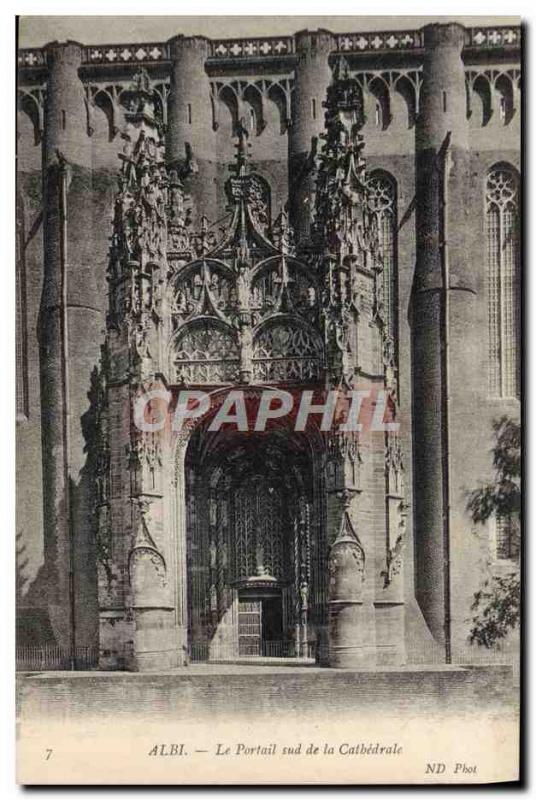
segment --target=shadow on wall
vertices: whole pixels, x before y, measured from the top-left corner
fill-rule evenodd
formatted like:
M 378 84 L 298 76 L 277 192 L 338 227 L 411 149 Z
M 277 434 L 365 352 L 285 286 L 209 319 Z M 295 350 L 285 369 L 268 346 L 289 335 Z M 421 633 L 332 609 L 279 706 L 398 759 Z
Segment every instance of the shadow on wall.
M 55 643 L 55 639 L 50 622 L 47 604 L 47 569 L 45 565 L 41 566 L 34 580 L 31 583 L 26 574 L 26 570 L 29 560 L 27 554 L 27 547 L 24 543 L 23 531 L 17 531 L 16 536 L 16 638 L 17 646 L 29 646 Z
M 84 440 L 85 463 L 79 473 L 78 482 L 70 481 L 71 512 L 73 523 L 74 584 L 75 610 L 75 638 L 77 647 L 96 647 L 98 643 L 98 615 L 96 545 L 95 484 L 98 440 L 97 433 L 97 420 L 99 396 L 98 388 L 99 384 L 98 371 L 95 367 L 92 372 L 90 389 L 88 393 L 89 407 L 80 419 Z M 29 560 L 23 530 L 18 530 L 16 536 L 16 614 L 17 622 L 16 637 L 17 647 L 58 645 L 64 648 L 70 638 L 64 626 L 70 615 L 70 596 L 54 597 L 53 593 L 58 583 L 57 576 L 58 571 L 66 571 L 69 567 L 58 555 L 56 543 L 46 547 L 45 561 L 32 581 L 27 575 Z M 65 508 L 60 514 L 66 514 Z

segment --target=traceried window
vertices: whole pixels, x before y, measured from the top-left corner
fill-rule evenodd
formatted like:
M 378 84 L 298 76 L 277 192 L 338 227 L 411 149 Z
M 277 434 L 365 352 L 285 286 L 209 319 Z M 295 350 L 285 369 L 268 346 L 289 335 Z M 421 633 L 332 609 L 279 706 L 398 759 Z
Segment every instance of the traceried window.
M 519 180 L 514 170 L 506 165 L 499 165 L 491 170 L 487 177 L 486 190 L 486 246 L 489 320 L 489 391 L 491 396 L 504 397 L 515 397 L 519 394 Z
M 495 558 L 498 560 L 515 560 L 519 557 L 520 541 L 520 533 L 519 520 L 512 516 L 501 516 L 496 518 L 495 523 Z
M 235 579 L 244 579 L 254 576 L 263 577 L 268 576 L 282 580 L 285 561 L 283 557 L 283 539 L 281 499 L 280 488 L 273 486 L 262 477 L 254 476 L 249 479 L 235 492 L 235 526 L 236 530 L 235 553 Z
M 387 329 L 391 337 L 396 341 L 397 309 L 397 217 L 396 184 L 392 177 L 382 171 L 375 171 L 370 174 L 368 181 L 370 209 L 377 215 L 379 241 L 383 262 L 384 288 L 384 304 L 386 317 Z
M 262 329 L 255 339 L 253 346 L 253 377 L 259 381 L 278 381 L 297 380 L 301 381 L 316 380 L 321 374 L 323 357 L 321 341 L 315 332 L 307 326 L 302 325 L 293 320 L 282 320 Z
M 218 326 L 205 321 L 188 327 L 180 333 L 174 342 L 171 355 L 173 362 L 172 372 L 176 383 L 208 384 L 230 383 L 239 379 L 239 352 L 238 343 L 232 331 L 225 326 Z

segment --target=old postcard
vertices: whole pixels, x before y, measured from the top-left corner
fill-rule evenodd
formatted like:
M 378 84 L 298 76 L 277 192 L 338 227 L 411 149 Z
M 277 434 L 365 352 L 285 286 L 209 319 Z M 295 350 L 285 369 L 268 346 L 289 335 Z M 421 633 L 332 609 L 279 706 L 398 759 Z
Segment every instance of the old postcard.
M 18 24 L 17 277 L 17 681 L 18 781 L 23 784 L 469 784 L 519 780 L 521 388 L 521 26 L 516 18 L 101 17 L 22 17 Z

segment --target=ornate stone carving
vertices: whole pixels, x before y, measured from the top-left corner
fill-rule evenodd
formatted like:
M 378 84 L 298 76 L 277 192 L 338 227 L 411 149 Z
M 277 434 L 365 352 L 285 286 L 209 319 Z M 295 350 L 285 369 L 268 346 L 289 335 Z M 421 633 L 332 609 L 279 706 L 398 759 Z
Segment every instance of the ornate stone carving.
M 318 292 L 316 282 L 309 269 L 289 255 L 293 250 L 293 236 L 286 214 L 282 211 L 271 235 L 267 190 L 259 176 L 249 174 L 248 131 L 241 122 L 237 132 L 236 156 L 227 190 L 232 207 L 232 215 L 227 229 L 217 243 L 208 241 L 208 223 L 203 223 L 197 247 L 203 249 L 203 257 L 197 261 L 187 261 L 175 270 L 171 278 L 171 305 L 172 337 L 170 343 L 171 378 L 175 383 L 229 383 L 239 379 L 244 384 L 254 380 L 282 381 L 289 380 L 315 380 L 322 374 L 324 357 L 321 336 L 313 329 L 318 323 Z M 196 234 L 191 233 L 190 242 L 195 241 Z M 259 329 L 260 323 L 266 321 L 266 325 Z
M 137 74 L 131 87 L 121 94 L 125 104 L 126 131 L 122 134 L 124 146 L 120 157 L 122 164 L 114 207 L 113 224 L 108 273 L 110 304 L 108 323 L 110 331 L 121 331 L 123 324 L 133 357 L 132 366 L 139 378 L 149 371 L 158 353 L 156 329 L 162 318 L 163 287 L 166 278 L 167 222 L 168 214 L 172 213 L 174 223 L 181 209 L 180 188 L 174 181 L 170 190 L 163 154 L 163 145 L 154 112 L 154 93 L 147 74 L 143 70 Z
M 253 344 L 253 375 L 256 380 L 264 382 L 293 380 L 308 381 L 314 380 L 320 377 L 322 370 L 322 347 L 319 338 L 315 332 L 297 324 L 293 320 L 282 318 L 282 320 L 271 324 L 262 330 L 255 338 Z
M 238 342 L 236 335 L 231 329 L 221 326 L 217 327 L 208 322 L 195 323 L 179 335 L 174 343 L 173 356 L 173 379 L 175 383 L 202 384 L 208 384 L 231 383 L 238 380 L 239 374 L 240 354 Z
M 402 451 L 399 437 L 394 433 L 390 432 L 387 436 L 385 450 L 385 468 L 390 494 L 402 494 L 403 488 L 403 474 L 404 468 Z
M 238 300 L 236 284 L 234 277 L 221 262 L 204 260 L 200 262 L 196 262 L 180 270 L 177 274 L 172 287 L 172 296 L 171 311 L 173 327 L 176 331 L 183 323 L 198 316 L 212 316 L 230 325 L 236 317 L 238 309 Z
M 147 520 L 149 505 L 146 501 L 139 498 L 136 502 L 137 510 L 137 523 L 134 537 L 128 560 L 130 584 L 134 586 L 137 572 L 142 574 L 143 589 L 151 590 L 151 573 L 154 573 L 154 581 L 157 588 L 167 588 L 167 569 L 165 560 L 156 545 L 149 531 Z
M 275 221 L 272 231 L 272 239 L 275 247 L 285 255 L 294 255 L 296 248 L 295 236 L 294 231 L 289 221 L 288 214 L 283 209 Z
M 311 323 L 316 324 L 318 320 L 318 292 L 316 282 L 312 275 L 301 268 L 299 262 L 283 255 L 282 257 L 269 259 L 264 266 L 252 279 L 252 292 L 251 307 L 253 311 L 253 320 L 257 322 L 275 313 L 292 313 L 303 317 Z
M 388 546 L 386 556 L 386 569 L 380 573 L 384 580 L 384 588 L 387 588 L 392 582 L 394 577 L 400 574 L 403 562 L 403 552 L 405 545 L 406 511 L 406 507 L 402 500 L 400 501 L 397 508 L 398 534 L 392 547 Z
M 377 219 L 370 206 L 364 159 L 362 154 L 364 143 L 360 129 L 363 124 L 363 111 L 361 90 L 356 80 L 350 75 L 347 63 L 341 58 L 335 66 L 325 105 L 326 132 L 322 136 L 324 144 L 317 157 L 317 175 L 314 216 L 312 233 L 323 280 L 322 314 L 327 345 L 330 377 L 335 386 L 340 383 L 352 387 L 360 359 L 356 330 L 357 321 L 364 305 L 360 300 L 364 290 L 372 297 L 373 316 L 381 319 L 382 297 L 381 262 L 378 239 Z

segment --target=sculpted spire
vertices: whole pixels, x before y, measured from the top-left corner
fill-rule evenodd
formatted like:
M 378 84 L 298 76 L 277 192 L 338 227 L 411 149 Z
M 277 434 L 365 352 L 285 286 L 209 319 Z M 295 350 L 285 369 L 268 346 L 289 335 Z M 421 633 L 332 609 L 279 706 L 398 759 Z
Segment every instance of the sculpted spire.
M 342 261 L 348 256 L 360 266 L 371 268 L 378 257 L 378 247 L 376 221 L 369 207 L 363 152 L 364 140 L 360 130 L 364 124 L 363 104 L 361 91 L 356 79 L 350 76 L 347 62 L 341 57 L 334 67 L 332 82 L 327 91 L 327 98 L 323 105 L 325 109 L 325 133 L 321 134 L 324 144 L 317 158 L 316 200 L 313 227 L 313 240 L 317 249 Z
M 268 237 L 270 233 L 270 212 L 263 182 L 258 176 L 249 173 L 249 153 L 248 132 L 241 119 L 238 125 L 235 160 L 230 169 L 232 174 L 226 184 L 226 190 L 232 209 L 232 217 L 229 227 L 220 244 L 212 251 L 212 255 L 233 254 L 237 268 L 248 266 L 252 263 L 253 251 L 267 256 L 274 255 L 278 252 Z
M 361 130 L 364 120 L 361 90 L 355 78 L 351 77 L 347 62 L 342 58 L 336 63 L 325 103 L 325 131 L 320 137 L 325 141 L 317 159 L 317 171 L 314 220 L 312 231 L 313 246 L 323 283 L 324 295 L 322 304 L 328 355 L 328 373 L 333 384 L 353 385 L 360 369 L 368 374 L 383 374 L 383 365 L 365 362 L 370 355 L 363 347 L 359 353 L 357 343 L 362 338 L 354 334 L 359 326 L 359 316 L 366 310 L 380 352 L 383 348 L 384 323 L 382 314 L 383 304 L 382 265 L 378 240 L 377 221 L 370 204 L 363 153 L 364 142 Z

